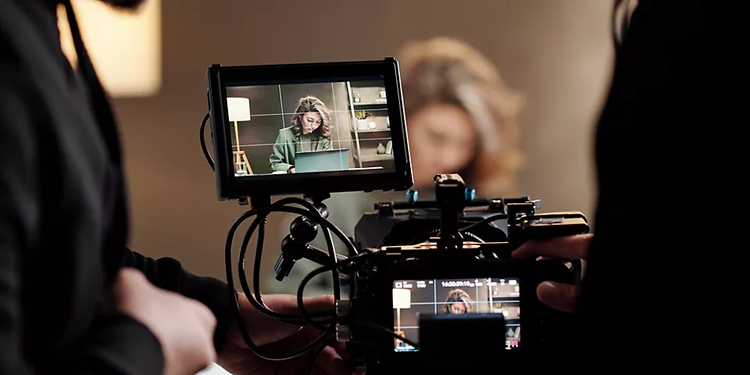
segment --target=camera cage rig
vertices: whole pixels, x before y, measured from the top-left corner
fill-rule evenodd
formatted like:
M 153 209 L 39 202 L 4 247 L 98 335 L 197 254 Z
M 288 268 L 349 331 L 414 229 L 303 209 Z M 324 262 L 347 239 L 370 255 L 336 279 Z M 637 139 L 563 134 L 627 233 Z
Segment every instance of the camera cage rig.
M 540 260 L 510 260 L 510 254 L 527 240 L 585 233 L 590 229 L 582 212 L 536 213 L 540 203 L 527 198 L 475 200 L 473 190 L 467 188 L 458 174 L 435 176 L 435 202 L 380 203 L 375 205 L 383 215 L 395 210 L 417 206 L 437 209 L 439 213 L 439 234 L 422 243 L 385 246 L 359 249 L 341 230 L 327 220 L 327 208 L 323 202 L 329 194 L 310 194 L 302 198 L 285 198 L 264 207 L 257 207 L 240 216 L 229 231 L 225 252 L 227 279 L 238 318 L 239 314 L 238 295 L 234 291 L 232 267 L 232 242 L 239 225 L 248 218 L 256 217 L 244 237 L 236 263 L 241 288 L 252 305 L 262 313 L 290 324 L 315 327 L 321 330 L 320 336 L 304 347 L 280 356 L 266 353 L 253 342 L 241 320 L 237 319 L 240 331 L 246 343 L 259 357 L 271 360 L 283 360 L 298 357 L 314 350 L 321 350 L 333 339 L 347 343 L 347 350 L 352 361 L 372 373 L 406 374 L 418 371 L 429 353 L 394 353 L 394 338 L 418 348 L 418 344 L 394 332 L 390 292 L 393 280 L 408 278 L 491 277 L 516 277 L 522 280 L 521 305 L 525 310 L 521 318 L 525 338 L 518 353 L 503 354 L 512 363 L 529 363 L 529 356 L 547 351 L 559 349 L 562 343 L 545 337 L 555 326 L 566 325 L 565 318 L 545 309 L 535 296 L 535 286 L 546 280 L 576 283 L 580 276 L 580 261 L 571 260 L 568 267 L 558 261 Z M 275 266 L 276 279 L 281 281 L 288 276 L 297 260 L 304 258 L 322 265 L 302 279 L 298 288 L 297 299 L 300 314 L 283 314 L 272 311 L 264 302 L 260 288 L 260 270 L 266 218 L 271 212 L 286 212 L 300 215 L 291 223 L 289 233 L 282 242 L 280 257 Z M 304 290 L 311 279 L 326 272 L 332 273 L 335 310 L 314 313 L 308 312 L 303 303 Z M 502 219 L 507 221 L 508 241 L 487 243 L 465 240 L 473 229 L 488 225 Z M 253 276 L 253 290 L 249 287 L 244 269 L 244 260 L 249 241 L 257 228 L 258 234 Z M 466 218 L 463 214 L 465 208 L 485 203 L 494 208 L 487 216 L 462 227 L 458 223 Z M 320 226 L 323 230 L 328 251 L 315 248 L 309 244 L 317 235 Z M 346 246 L 348 255 L 338 254 L 334 248 L 331 231 Z M 545 314 L 550 316 L 545 327 L 537 323 Z M 342 297 L 341 284 L 348 286 L 348 297 Z M 565 333 L 559 330 L 552 333 L 558 336 Z
M 252 209 L 240 216 L 229 230 L 225 251 L 225 262 L 231 300 L 236 308 L 238 329 L 247 344 L 259 357 L 269 360 L 282 360 L 295 358 L 308 352 L 318 346 L 321 351 L 336 325 L 322 325 L 335 322 L 335 311 L 306 313 L 302 304 L 303 284 L 299 292 L 300 314 L 282 314 L 270 310 L 263 300 L 260 290 L 260 268 L 267 216 L 272 212 L 295 213 L 300 216 L 291 223 L 290 234 L 283 240 L 283 252 L 276 266 L 277 278 L 281 280 L 290 272 L 296 261 L 304 257 L 326 266 L 324 271 L 330 271 L 334 282 L 333 294 L 336 299 L 341 299 L 339 268 L 358 261 L 369 253 L 360 254 L 345 234 L 326 220 L 327 209 L 323 201 L 329 198 L 331 193 L 345 191 L 405 190 L 413 184 L 401 88 L 401 81 L 398 63 L 392 56 L 374 61 L 333 62 L 244 66 L 211 65 L 206 74 L 208 110 L 200 125 L 200 141 L 203 153 L 216 178 L 218 197 L 220 201 L 236 200 L 242 205 L 252 204 Z M 229 119 L 228 88 L 248 88 L 278 84 L 281 97 L 281 85 L 291 85 L 344 82 L 351 95 L 350 84 L 377 83 L 387 96 L 387 124 L 392 143 L 393 166 L 374 171 L 367 168 L 281 175 L 271 174 L 244 175 L 240 179 L 232 170 L 234 154 Z M 320 327 L 324 332 L 314 341 L 294 352 L 281 355 L 266 352 L 254 343 L 239 315 L 239 297 L 235 290 L 232 268 L 233 239 L 241 224 L 249 218 L 254 218 L 242 242 L 237 265 L 240 286 L 251 304 L 259 311 L 269 316 L 291 324 Z M 249 242 L 256 229 L 258 234 L 253 277 L 254 289 L 250 288 L 244 269 L 244 259 Z M 322 226 L 328 251 L 314 248 L 308 244 L 318 234 L 318 226 Z M 337 255 L 331 233 L 340 239 L 347 248 L 349 257 Z M 303 199 L 289 197 L 271 204 L 271 195 L 304 193 Z M 208 151 L 205 130 L 209 119 L 213 155 Z M 320 178 L 325 178 L 326 184 L 321 184 Z
M 430 364 L 436 353 L 393 353 L 394 340 L 400 340 L 418 348 L 418 344 L 392 331 L 391 282 L 397 278 L 473 277 L 500 276 L 521 278 L 523 286 L 520 300 L 525 312 L 521 319 L 525 328 L 521 355 L 531 355 L 544 348 L 541 325 L 534 323 L 545 312 L 535 295 L 533 285 L 544 280 L 576 282 L 580 275 L 580 262 L 572 260 L 570 269 L 558 262 L 510 260 L 512 251 L 529 239 L 538 239 L 589 232 L 585 216 L 578 212 L 538 214 L 539 202 L 528 198 L 476 199 L 474 189 L 467 188 L 458 174 L 438 175 L 435 179 L 435 202 L 416 201 L 417 192 L 407 191 L 407 203 L 382 202 L 375 205 L 377 215 L 363 218 L 392 222 L 397 210 L 427 210 L 426 222 L 437 221 L 436 227 L 408 238 L 398 235 L 396 226 L 388 227 L 376 244 L 356 243 L 328 220 L 328 210 L 324 202 L 332 193 L 342 191 L 405 190 L 412 184 L 411 168 L 397 61 L 391 57 L 381 61 L 234 67 L 211 66 L 207 74 L 209 109 L 200 126 L 200 140 L 204 155 L 216 175 L 219 200 L 238 200 L 241 205 L 251 203 L 253 207 L 235 220 L 227 236 L 225 251 L 226 278 L 238 328 L 246 344 L 258 357 L 273 361 L 288 360 L 313 352 L 307 372 L 312 369 L 315 357 L 334 339 L 346 342 L 350 359 L 370 373 L 420 373 L 420 364 Z M 244 82 L 257 83 L 323 82 L 334 76 L 339 81 L 360 77 L 372 77 L 374 72 L 383 78 L 388 98 L 388 114 L 392 128 L 396 169 L 388 173 L 345 176 L 340 172 L 291 176 L 262 176 L 252 179 L 235 180 L 230 174 L 231 132 L 227 131 L 226 87 Z M 298 314 L 275 312 L 265 304 L 261 291 L 260 271 L 267 218 L 274 211 L 299 215 L 291 223 L 288 235 L 282 240 L 280 256 L 273 269 L 279 282 L 289 275 L 297 261 L 304 258 L 322 266 L 302 278 L 297 292 Z M 242 224 L 249 218 L 254 219 L 245 233 L 236 262 L 240 287 L 250 304 L 261 313 L 289 324 L 319 328 L 321 332 L 317 339 L 290 353 L 274 353 L 255 344 L 240 316 L 239 296 L 236 291 L 232 265 L 234 237 Z M 331 271 L 335 309 L 308 313 L 303 303 L 305 287 L 315 276 Z M 246 253 L 252 237 L 258 231 L 251 288 L 244 267 Z M 214 157 L 208 151 L 204 137 L 205 126 L 210 118 Z M 309 244 L 322 229 L 327 247 L 324 251 Z M 304 192 L 303 198 L 287 197 L 271 203 L 271 195 Z M 346 248 L 346 255 L 338 254 L 333 241 L 334 234 Z M 336 183 L 320 184 L 322 176 Z M 348 287 L 348 295 L 342 298 L 342 286 Z M 516 355 L 508 357 L 512 362 L 523 357 Z M 408 225 L 398 230 L 414 232 Z M 505 220 L 505 225 L 498 227 L 494 223 Z M 418 221 L 410 217 L 406 224 Z
M 541 240 L 561 236 L 587 233 L 589 228 L 585 215 L 579 212 L 537 213 L 541 202 L 524 198 L 474 200 L 474 189 L 467 188 L 459 174 L 448 174 L 435 176 L 435 201 L 418 204 L 412 198 L 417 194 L 406 194 L 410 199 L 405 203 L 383 202 L 375 205 L 380 218 L 395 216 L 395 210 L 416 207 L 436 210 L 439 232 L 424 242 L 399 245 L 381 244 L 356 272 L 351 301 L 339 301 L 338 308 L 347 314 L 340 316 L 338 339 L 349 342 L 350 357 L 364 363 L 370 373 L 409 374 L 433 368 L 444 359 L 432 344 L 429 351 L 412 353 L 395 352 L 393 337 L 387 340 L 374 337 L 366 330 L 375 326 L 394 326 L 391 293 L 394 281 L 405 280 L 480 278 L 519 278 L 521 287 L 520 304 L 525 313 L 521 315 L 521 326 L 525 327 L 520 349 L 501 354 L 508 366 L 515 365 L 519 370 L 531 371 L 536 356 L 563 359 L 568 352 L 573 325 L 572 316 L 545 306 L 536 298 L 536 286 L 543 281 L 576 283 L 580 280 L 581 260 L 511 260 L 511 253 L 529 239 Z M 486 242 L 471 233 L 475 230 L 501 220 L 506 221 L 507 241 Z M 450 321 L 430 320 L 430 326 L 461 330 L 475 324 L 467 320 L 449 325 Z M 467 347 L 454 351 L 465 359 L 472 358 L 475 365 L 488 367 L 487 358 L 480 358 Z M 470 217 L 465 215 L 465 209 L 470 206 L 488 209 L 482 215 Z M 443 335 L 423 336 L 420 328 L 420 339 L 441 340 Z M 503 320 L 502 316 L 476 315 L 476 319 L 496 319 Z M 389 334 L 404 342 L 406 338 L 397 336 L 389 330 Z M 369 322 L 366 326 L 360 325 L 362 321 Z M 420 319 L 420 326 L 426 321 Z

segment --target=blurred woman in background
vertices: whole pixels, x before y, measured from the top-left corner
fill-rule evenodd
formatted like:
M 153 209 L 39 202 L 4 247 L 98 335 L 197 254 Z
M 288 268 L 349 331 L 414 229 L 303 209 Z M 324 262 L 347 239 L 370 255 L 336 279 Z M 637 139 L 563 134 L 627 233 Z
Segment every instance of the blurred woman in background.
M 516 173 L 520 166 L 521 156 L 518 146 L 516 117 L 520 107 L 520 99 L 504 85 L 494 65 L 477 50 L 461 41 L 445 37 L 437 37 L 424 41 L 407 43 L 397 56 L 401 71 L 403 96 L 415 184 L 412 188 L 419 190 L 420 198 L 430 199 L 433 193 L 433 177 L 441 173 L 459 173 L 468 185 L 476 189 L 478 197 L 506 197 L 516 195 Z M 353 193 L 336 195 L 326 202 L 335 224 L 347 233 L 354 233 L 354 227 L 365 211 L 371 210 L 373 203 L 383 201 L 405 201 L 403 192 L 374 192 L 369 194 Z M 299 280 L 318 265 L 305 261 L 298 264 L 283 284 L 271 279 L 265 284 L 269 293 L 295 293 Z M 330 292 L 330 277 L 318 277 L 309 285 L 310 295 Z M 268 262 L 263 269 L 272 269 L 277 256 L 270 253 L 264 257 Z M 320 236 L 313 245 L 323 248 L 325 244 Z
M 468 184 L 477 190 L 477 195 L 488 197 L 516 195 L 516 173 L 521 165 L 521 154 L 518 147 L 517 124 L 516 117 L 520 107 L 520 99 L 506 88 L 494 65 L 472 47 L 458 40 L 445 37 L 438 37 L 428 40 L 406 44 L 398 58 L 400 62 L 404 103 L 405 108 L 415 184 L 413 188 L 431 194 L 434 175 L 442 173 L 459 173 Z

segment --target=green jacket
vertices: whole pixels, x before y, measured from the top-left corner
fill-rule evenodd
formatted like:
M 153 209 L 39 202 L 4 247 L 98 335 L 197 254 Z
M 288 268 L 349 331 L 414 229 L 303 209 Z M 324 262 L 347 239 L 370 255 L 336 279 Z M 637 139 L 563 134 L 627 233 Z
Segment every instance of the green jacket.
M 291 126 L 280 130 L 273 147 L 273 152 L 270 158 L 270 166 L 273 171 L 287 171 L 295 165 L 295 153 L 303 151 L 321 151 L 331 149 L 331 140 L 328 138 L 314 136 L 310 144 L 303 146 L 300 142 L 300 136 L 295 136 Z

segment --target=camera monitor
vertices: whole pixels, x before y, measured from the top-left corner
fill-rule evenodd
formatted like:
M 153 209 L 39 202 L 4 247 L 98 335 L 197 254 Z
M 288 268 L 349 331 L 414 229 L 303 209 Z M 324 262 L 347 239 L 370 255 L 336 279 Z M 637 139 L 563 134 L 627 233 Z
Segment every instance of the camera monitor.
M 502 314 L 505 319 L 505 348 L 509 350 L 519 348 L 521 338 L 520 299 L 520 285 L 519 278 L 471 278 L 469 279 L 445 279 L 399 280 L 393 282 L 393 330 L 400 336 L 417 343 L 419 338 L 419 314 Z M 394 339 L 394 352 L 411 352 L 416 351 L 414 347 L 398 339 Z
M 207 72 L 208 96 L 218 193 L 221 200 L 246 198 L 258 195 L 325 193 L 352 191 L 403 190 L 412 186 L 412 178 L 398 64 L 394 58 L 377 61 L 251 66 L 211 66 Z

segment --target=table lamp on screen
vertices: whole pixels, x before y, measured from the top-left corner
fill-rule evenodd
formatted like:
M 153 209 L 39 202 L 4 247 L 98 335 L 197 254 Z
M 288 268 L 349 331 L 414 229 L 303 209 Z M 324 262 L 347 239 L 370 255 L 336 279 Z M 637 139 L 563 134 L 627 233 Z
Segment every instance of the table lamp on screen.
M 411 305 L 411 293 L 410 289 L 393 289 L 393 308 L 397 310 L 397 327 L 396 334 L 400 336 L 400 337 L 404 337 L 404 334 L 401 330 L 401 309 L 409 309 Z
M 227 104 L 229 121 L 234 122 L 236 148 L 233 152 L 235 161 L 235 175 L 247 175 L 253 173 L 244 151 L 241 150 L 238 128 L 238 121 L 251 121 L 250 102 L 249 98 L 233 97 L 229 97 L 227 100 Z

